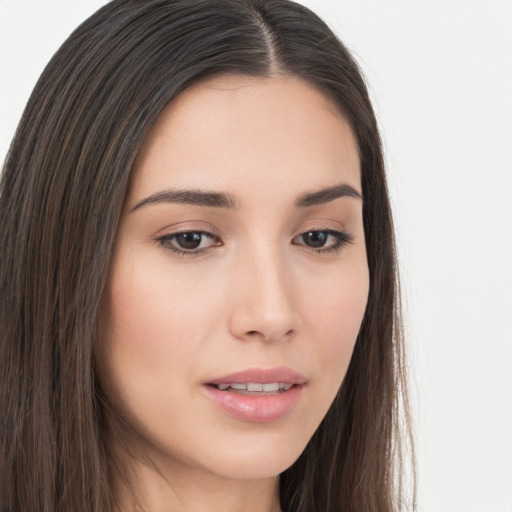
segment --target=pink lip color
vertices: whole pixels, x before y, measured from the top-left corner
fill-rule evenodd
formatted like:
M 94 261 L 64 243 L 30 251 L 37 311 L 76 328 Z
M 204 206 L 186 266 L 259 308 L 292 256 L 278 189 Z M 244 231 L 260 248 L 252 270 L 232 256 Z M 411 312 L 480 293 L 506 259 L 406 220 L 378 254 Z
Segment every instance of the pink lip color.
M 249 422 L 264 423 L 275 421 L 292 411 L 302 396 L 303 386 L 306 381 L 304 376 L 288 368 L 282 367 L 268 370 L 257 368 L 231 374 L 211 381 L 203 386 L 205 393 L 222 409 L 228 414 L 240 420 Z M 254 396 L 241 394 L 217 389 L 211 384 L 246 383 L 270 383 L 277 382 L 295 384 L 289 390 L 273 395 Z
M 248 382 L 257 383 L 264 383 L 279 382 L 303 385 L 307 379 L 301 374 L 287 367 L 277 367 L 271 369 L 253 368 L 234 373 L 209 381 L 208 384 L 248 383 Z

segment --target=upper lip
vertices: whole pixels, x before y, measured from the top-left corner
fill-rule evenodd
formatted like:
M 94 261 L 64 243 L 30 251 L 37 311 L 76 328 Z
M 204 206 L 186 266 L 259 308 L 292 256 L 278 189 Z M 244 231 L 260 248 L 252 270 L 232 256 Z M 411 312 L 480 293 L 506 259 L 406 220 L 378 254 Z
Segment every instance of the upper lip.
M 226 375 L 209 381 L 208 384 L 212 384 L 216 385 L 220 384 L 241 383 L 283 383 L 287 383 L 299 385 L 303 385 L 307 380 L 305 376 L 298 372 L 287 367 L 266 368 L 251 368 Z

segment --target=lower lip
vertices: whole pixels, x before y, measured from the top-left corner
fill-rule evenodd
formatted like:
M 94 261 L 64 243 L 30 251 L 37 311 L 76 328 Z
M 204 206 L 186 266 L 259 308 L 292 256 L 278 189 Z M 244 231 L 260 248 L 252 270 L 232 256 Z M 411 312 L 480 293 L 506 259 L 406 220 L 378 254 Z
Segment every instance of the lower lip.
M 204 389 L 208 396 L 226 413 L 242 421 L 258 423 L 266 423 L 276 421 L 288 414 L 295 408 L 299 401 L 302 394 L 303 386 L 299 385 L 295 385 L 287 391 L 273 395 L 263 395 L 261 396 L 240 394 L 235 392 L 223 391 L 212 386 L 204 385 Z

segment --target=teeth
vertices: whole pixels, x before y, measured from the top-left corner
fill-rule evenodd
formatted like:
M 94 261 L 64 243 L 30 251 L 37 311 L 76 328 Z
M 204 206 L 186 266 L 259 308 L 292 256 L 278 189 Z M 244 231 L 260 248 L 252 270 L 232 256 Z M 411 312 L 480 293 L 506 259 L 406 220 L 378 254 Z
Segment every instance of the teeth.
M 254 392 L 281 392 L 289 390 L 294 384 L 288 383 L 283 383 L 275 382 L 273 383 L 241 383 L 219 384 L 216 387 L 220 390 L 227 390 L 230 388 L 233 390 L 241 391 Z

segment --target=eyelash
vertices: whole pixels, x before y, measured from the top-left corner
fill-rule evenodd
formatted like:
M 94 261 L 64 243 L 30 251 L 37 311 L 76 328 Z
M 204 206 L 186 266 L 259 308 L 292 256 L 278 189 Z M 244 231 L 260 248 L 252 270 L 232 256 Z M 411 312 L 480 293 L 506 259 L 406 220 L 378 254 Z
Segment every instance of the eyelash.
M 295 243 L 294 245 L 303 245 L 312 252 L 316 254 L 322 254 L 331 253 L 338 254 L 348 244 L 353 243 L 353 236 L 346 232 L 328 229 L 311 229 L 295 237 L 292 241 L 313 233 L 321 233 L 335 238 L 335 243 L 327 248 L 320 247 L 316 248 L 302 244 Z M 173 240 L 180 235 L 199 235 L 211 239 L 216 242 L 220 242 L 220 238 L 210 232 L 201 230 L 190 230 L 168 234 L 157 238 L 156 241 L 164 248 L 171 251 L 179 257 L 193 256 L 203 253 L 207 248 L 194 249 L 188 250 L 171 245 Z M 223 245 L 219 243 L 218 245 Z
M 353 243 L 353 236 L 346 232 L 329 229 L 312 229 L 300 234 L 293 240 L 314 233 L 322 233 L 335 238 L 335 243 L 332 245 L 326 248 L 321 247 L 316 249 L 309 246 L 305 246 L 310 250 L 315 253 L 319 253 L 323 254 L 330 253 L 338 254 L 348 244 Z M 296 245 L 302 245 L 301 243 Z
M 191 230 L 185 231 L 177 232 L 161 236 L 157 238 L 157 242 L 165 249 L 169 250 L 175 254 L 180 257 L 192 256 L 203 253 L 205 250 L 205 248 L 188 250 L 171 245 L 173 239 L 174 239 L 180 235 L 190 235 L 195 234 L 204 237 L 220 242 L 220 240 L 217 236 L 210 232 L 202 230 Z

